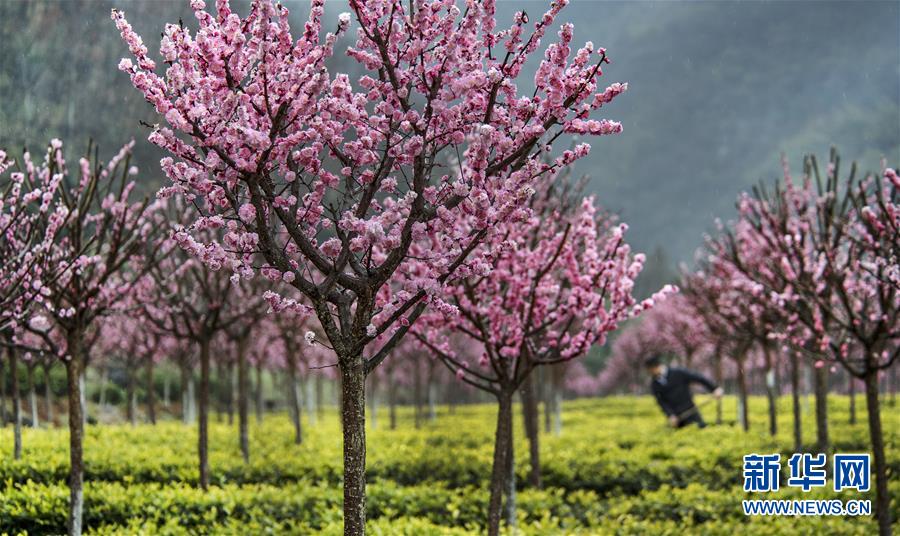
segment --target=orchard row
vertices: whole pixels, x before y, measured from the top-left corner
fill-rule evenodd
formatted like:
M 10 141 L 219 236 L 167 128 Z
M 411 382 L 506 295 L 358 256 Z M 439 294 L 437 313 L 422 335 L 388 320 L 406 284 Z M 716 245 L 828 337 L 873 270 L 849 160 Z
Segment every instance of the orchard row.
M 889 478 L 879 394 L 886 389 L 897 390 L 900 347 L 900 178 L 891 167 L 876 173 L 859 173 L 854 163 L 843 176 L 838 153 L 833 150 L 824 170 L 813 156 L 805 158 L 802 173 L 795 177 L 785 163 L 784 178 L 773 185 L 762 184 L 737 199 L 737 218 L 727 225 L 720 225 L 698 254 L 696 271 L 683 274 L 680 294 L 666 301 L 620 335 L 606 369 L 595 381 L 608 391 L 634 384 L 633 362 L 637 356 L 663 352 L 676 355 L 687 365 L 706 368 L 719 382 L 731 377 L 744 409 L 747 405 L 749 377 L 759 378 L 768 400 L 768 429 L 774 437 L 778 428 L 777 399 L 781 391 L 779 384 L 788 385 L 792 398 L 793 433 L 796 452 L 803 450 L 801 399 L 805 374 L 810 370 L 815 391 L 817 447 L 822 452 L 829 450 L 828 406 L 829 376 L 844 377 L 845 390 L 851 395 L 851 419 L 855 422 L 855 393 L 860 385 L 864 392 L 877 492 L 876 511 L 881 534 L 890 534 Z M 888 426 L 898 426 L 896 409 L 887 408 Z M 749 411 L 740 410 L 743 429 L 749 429 Z
M 90 154 L 76 163 L 66 161 L 60 141 L 54 139 L 41 159 L 25 154 L 16 163 L 2 154 L 4 178 L 0 301 L 5 341 L 14 364 L 20 352 L 63 360 L 66 366 L 70 438 L 69 533 L 82 533 L 84 404 L 82 382 L 92 355 L 106 351 L 132 356 L 161 354 L 199 367 L 198 420 L 199 487 L 210 485 L 208 422 L 213 354 L 226 347 L 237 363 L 242 452 L 249 459 L 247 415 L 250 358 L 272 360 L 296 375 L 301 368 L 332 367 L 340 379 L 343 445 L 343 519 L 345 534 L 364 534 L 366 505 L 365 379 L 401 353 L 433 354 L 462 382 L 495 396 L 500 408 L 490 490 L 489 533 L 499 533 L 502 497 L 512 486 L 511 398 L 535 368 L 571 361 L 603 341 L 619 322 L 650 308 L 653 299 L 639 303 L 630 292 L 645 260 L 624 242 L 625 227 L 604 213 L 568 176 L 569 166 L 590 151 L 587 143 L 568 143 L 571 136 L 601 136 L 621 132 L 621 124 L 593 116 L 627 88 L 624 84 L 599 85 L 607 54 L 589 42 L 574 50 L 572 24 L 553 25 L 566 1 L 556 1 L 534 22 L 522 10 L 507 27 L 498 27 L 493 2 L 418 1 L 350 2 L 350 12 L 325 22 L 324 0 L 314 0 L 300 36 L 291 35 L 286 8 L 271 0 L 255 0 L 243 18 L 221 0 L 208 10 L 203 0 L 192 0 L 196 31 L 183 24 L 166 24 L 159 52 L 164 68 L 157 64 L 122 12 L 113 9 L 112 18 L 131 54 L 118 65 L 164 121 L 152 126 L 148 140 L 168 153 L 160 166 L 170 181 L 153 202 L 134 200 L 128 145 L 107 165 Z M 339 41 L 365 74 L 358 78 L 328 70 Z M 520 76 L 529 58 L 541 56 L 533 87 Z
M 160 117 L 147 138 L 167 153 L 160 167 L 170 181 L 152 202 L 132 196 L 138 171 L 128 164 L 132 143 L 104 165 L 93 149 L 76 163 L 67 161 L 60 140 L 53 140 L 42 157 L 0 155 L 3 183 L 0 216 L 0 323 L 13 370 L 20 359 L 59 359 L 66 366 L 70 447 L 68 533 L 81 534 L 84 503 L 84 377 L 93 355 L 112 353 L 144 360 L 165 356 L 186 369 L 199 368 L 197 459 L 200 489 L 210 485 L 208 420 L 214 353 L 236 362 L 241 451 L 249 459 L 248 407 L 251 362 L 287 370 L 289 377 L 330 368 L 340 381 L 343 448 L 343 521 L 345 534 L 364 534 L 366 522 L 366 379 L 379 371 L 391 382 L 410 359 L 436 358 L 458 381 L 495 397 L 498 407 L 487 524 L 491 536 L 500 532 L 503 498 L 514 505 L 512 398 L 523 386 L 526 405 L 536 404 L 528 381 L 536 369 L 572 362 L 604 342 L 621 323 L 673 298 L 670 285 L 642 302 L 631 294 L 645 259 L 623 240 L 627 227 L 598 207 L 569 169 L 591 149 L 577 137 L 617 134 L 623 126 L 595 116 L 628 86 L 599 84 L 608 55 L 590 42 L 574 49 L 572 24 L 553 25 L 566 2 L 557 0 L 533 22 L 523 10 L 505 27 L 497 25 L 493 2 L 416 1 L 350 2 L 350 12 L 325 22 L 324 0 L 314 0 L 301 35 L 292 36 L 285 7 L 270 0 L 255 0 L 244 18 L 222 0 L 208 10 L 202 0 L 192 0 L 196 30 L 180 23 L 164 26 L 159 66 L 121 11 L 111 16 L 131 54 L 118 65 Z M 674 318 L 689 314 L 692 335 L 703 335 L 742 365 L 751 348 L 791 347 L 793 355 L 836 361 L 865 382 L 878 486 L 877 510 L 883 535 L 890 531 L 883 442 L 878 411 L 877 374 L 897 360 L 895 174 L 840 183 L 836 163 L 817 184 L 812 161 L 803 180 L 741 198 L 739 222 L 710 240 L 698 273 L 684 277 L 684 306 L 662 309 Z M 347 42 L 346 51 L 364 74 L 358 78 L 328 70 L 336 45 Z M 539 483 L 536 411 L 529 411 L 526 425 Z M 539 63 L 533 82 L 520 76 L 530 57 Z M 299 438 L 298 392 L 290 401 Z

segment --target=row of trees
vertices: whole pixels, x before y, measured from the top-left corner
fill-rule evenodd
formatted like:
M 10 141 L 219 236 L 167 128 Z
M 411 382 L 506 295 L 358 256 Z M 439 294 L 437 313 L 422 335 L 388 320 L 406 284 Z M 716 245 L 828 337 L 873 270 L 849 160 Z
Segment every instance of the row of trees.
M 535 367 L 568 362 L 584 354 L 622 321 L 651 307 L 657 297 L 638 304 L 630 292 L 644 261 L 624 244 L 623 231 L 560 173 L 591 149 L 585 142 L 555 150 L 570 135 L 607 135 L 622 131 L 619 123 L 590 117 L 627 88 L 624 84 L 598 85 L 607 56 L 590 42 L 573 51 L 573 25 L 564 23 L 550 44 L 542 43 L 565 2 L 558 0 L 536 22 L 520 11 L 508 28 L 497 29 L 493 2 L 468 3 L 463 9 L 449 1 L 350 3 L 351 12 L 339 16 L 335 32 L 323 32 L 324 1 L 315 0 L 300 38 L 292 37 L 285 7 L 268 0 L 254 0 L 246 17 L 233 13 L 227 1 L 218 1 L 211 13 L 200 0 L 190 2 L 199 28 L 193 36 L 184 24 L 166 25 L 159 51 L 167 67 L 164 75 L 120 11 L 111 15 L 133 57 L 118 64 L 166 123 L 152 126 L 149 140 L 170 154 L 160 164 L 171 182 L 154 201 L 132 199 L 131 143 L 104 166 L 93 149 L 71 170 L 55 140 L 40 163 L 25 154 L 5 181 L 0 213 L 6 253 L 0 258 L 2 327 L 14 372 L 20 352 L 60 358 L 66 365 L 70 448 L 69 534 L 82 533 L 85 372 L 93 356 L 110 352 L 124 356 L 134 368 L 142 357 L 151 378 L 156 355 L 163 353 L 182 365 L 188 392 L 193 384 L 192 359 L 199 361 L 197 424 L 200 487 L 209 487 L 208 426 L 213 352 L 229 355 L 237 371 L 239 442 L 245 459 L 249 459 L 248 424 L 251 364 L 280 362 L 291 382 L 289 401 L 298 440 L 302 439 L 296 377 L 306 368 L 331 367 L 339 380 L 343 434 L 345 534 L 365 533 L 365 385 L 393 354 L 439 359 L 461 381 L 497 396 L 499 408 L 489 515 L 489 533 L 499 533 L 502 496 L 514 508 L 511 399 L 524 384 L 534 479 L 539 482 L 535 395 L 528 381 Z M 356 20 L 356 40 L 346 53 L 366 72 L 355 85 L 346 74 L 328 72 L 334 45 Z M 518 88 L 522 66 L 540 50 L 544 52 L 532 88 Z M 2 171 L 14 165 L 2 154 Z
M 70 171 L 64 158 L 61 141 L 53 140 L 42 161 L 35 161 L 25 152 L 16 172 L 11 172 L 0 203 L 5 230 L 3 244 L 12 248 L 0 267 L 0 302 L 5 303 L 0 318 L 4 344 L 8 349 L 11 370 L 16 371 L 19 350 L 23 348 L 39 353 L 45 352 L 63 359 L 66 366 L 70 438 L 70 502 L 73 514 L 73 530 L 80 533 L 80 514 L 83 504 L 83 392 L 84 372 L 91 346 L 98 341 L 98 319 L 119 307 L 133 291 L 140 269 L 132 260 L 155 230 L 146 216 L 151 209 L 148 200 L 133 202 L 129 199 L 133 184 L 128 178 L 137 171 L 127 164 L 132 144 L 126 145 L 105 167 L 97 162 L 96 154 L 81 159 L 76 170 Z M 20 456 L 19 407 L 14 403 L 14 416 L 17 426 L 15 454 Z M 132 277 L 119 277 L 127 266 L 132 272 Z M 8 169 L 12 163 L 2 154 L 3 168 Z M 13 382 L 13 396 L 18 398 L 18 383 Z
M 189 425 L 197 422 L 197 355 L 173 337 L 155 334 L 148 319 L 112 316 L 102 318 L 100 340 L 93 346 L 86 373 L 85 419 L 88 424 L 137 423 L 156 424 L 159 419 L 178 419 Z M 277 326 L 270 315 L 254 330 L 247 356 L 250 364 L 248 402 L 257 423 L 261 423 L 268 412 L 289 411 L 293 421 L 297 408 L 308 416 L 309 423 L 314 425 L 326 409 L 340 403 L 333 368 L 328 366 L 322 348 L 308 347 L 294 325 Z M 416 429 L 436 420 L 440 412 L 454 413 L 460 404 L 483 403 L 490 397 L 459 381 L 429 350 L 414 345 L 396 350 L 385 367 L 379 368 L 367 382 L 369 426 L 397 429 L 399 405 L 406 405 L 415 409 L 410 417 Z M 41 344 L 27 334 L 18 351 L 9 351 L 5 355 L 15 354 L 15 371 L 10 370 L 10 359 L 0 361 L 0 425 L 18 423 L 18 437 L 22 427 L 38 428 L 59 426 L 65 416 L 65 371 L 60 368 L 60 358 L 45 351 L 33 351 Z M 211 342 L 212 372 L 210 382 L 210 407 L 219 422 L 235 423 L 240 394 L 235 347 L 224 334 Z M 534 388 L 537 399 L 547 408 L 542 420 L 546 433 L 559 433 L 558 399 L 565 396 L 589 395 L 598 392 L 580 363 L 566 363 L 540 375 Z M 138 339 L 128 344 L 116 344 L 119 333 Z M 301 444 L 304 432 L 295 430 L 295 442 Z M 150 333 L 152 345 L 139 341 Z M 296 358 L 296 367 L 292 369 L 288 356 Z M 15 417 L 13 407 L 20 408 Z
M 149 139 L 172 155 L 161 163 L 173 185 L 162 193 L 180 195 L 198 208 L 198 215 L 174 239 L 209 268 L 228 270 L 235 285 L 258 274 L 272 282 L 263 297 L 274 312 L 316 319 L 321 332 L 309 331 L 307 341 L 331 350 L 341 383 L 344 466 L 344 527 L 347 534 L 365 533 L 365 381 L 403 342 L 412 328 L 417 342 L 438 353 L 459 378 L 497 395 L 500 406 L 489 512 L 489 533 L 498 534 L 503 483 L 511 481 L 509 398 L 535 366 L 574 359 L 634 310 L 630 291 L 641 264 L 621 242 L 621 229 L 610 239 L 587 202 L 583 214 L 565 214 L 549 248 L 537 244 L 535 219 L 553 215 L 529 205 L 535 192 L 545 192 L 561 170 L 589 152 L 587 143 L 556 152 L 552 144 L 566 135 L 605 135 L 620 132 L 620 124 L 590 116 L 624 90 L 625 85 L 597 86 L 607 54 L 590 43 L 572 50 L 573 25 L 563 24 L 549 46 L 542 42 L 565 3 L 557 0 L 536 22 L 520 11 L 507 29 L 497 29 L 493 2 L 468 3 L 463 10 L 453 2 L 350 2 L 351 13 L 340 15 L 335 33 L 322 34 L 323 1 L 315 1 L 300 39 L 291 37 L 286 8 L 267 0 L 259 0 L 243 19 L 221 1 L 210 14 L 198 0 L 192 3 L 199 27 L 195 37 L 182 25 L 167 25 L 160 52 L 169 66 L 164 77 L 120 12 L 112 15 L 134 57 L 119 65 L 169 125 L 155 127 Z M 346 74 L 331 75 L 326 67 L 335 44 L 356 19 L 356 39 L 346 52 L 365 72 L 355 88 Z M 505 305 L 521 312 L 517 321 L 487 309 L 483 301 L 514 286 L 518 295 Z M 546 46 L 532 89 L 519 89 L 523 64 Z M 471 336 L 459 352 L 487 355 L 476 369 L 444 339 Z M 519 255 L 530 255 L 528 267 L 508 266 Z M 447 327 L 454 318 L 476 319 Z M 579 305 L 594 316 L 575 314 Z
M 196 371 L 191 360 L 181 357 L 174 340 L 163 338 L 153 352 L 140 347 L 135 350 L 104 350 L 102 345 L 95 345 L 86 374 L 86 420 L 88 424 L 155 424 L 162 419 L 177 419 L 188 425 L 197 422 Z M 400 406 L 410 406 L 414 411 L 403 418 L 416 428 L 437 422 L 440 413 L 455 413 L 460 405 L 486 402 L 490 397 L 461 382 L 427 351 L 414 347 L 410 353 L 395 352 L 386 366 L 371 376 L 366 386 L 368 423 L 372 429 L 382 427 L 394 430 L 401 424 Z M 249 406 L 256 422 L 261 424 L 267 414 L 288 411 L 293 419 L 294 392 L 303 419 L 315 425 L 325 411 L 339 403 L 333 369 L 316 364 L 317 352 L 307 352 L 301 335 L 293 334 L 299 366 L 293 377 L 284 357 L 284 345 L 263 326 L 253 335 L 265 337 L 265 342 L 250 348 Z M 65 422 L 65 372 L 57 356 L 46 353 L 35 354 L 21 349 L 16 354 L 16 372 L 9 369 L 9 353 L 0 363 L 0 426 L 18 424 L 20 438 L 22 427 L 41 428 L 56 427 Z M 539 417 L 546 433 L 559 433 L 558 398 L 594 394 L 598 389 L 582 387 L 583 380 L 591 381 L 580 364 L 572 363 L 554 368 L 538 378 L 535 386 L 537 402 L 544 405 L 546 413 Z M 210 384 L 210 411 L 214 411 L 218 422 L 235 423 L 239 404 L 238 375 L 233 347 L 223 336 L 212 343 L 213 369 Z M 127 323 L 127 318 L 107 317 L 109 323 Z M 299 445 L 303 439 L 303 428 L 295 437 Z M 12 408 L 17 406 L 20 410 L 17 419 Z
M 625 227 L 597 208 L 564 171 L 591 149 L 586 143 L 563 146 L 571 135 L 606 135 L 621 132 L 621 124 L 591 117 L 627 88 L 624 84 L 598 85 L 607 56 L 591 44 L 572 50 L 573 25 L 564 24 L 550 44 L 542 43 L 565 2 L 558 0 L 535 22 L 519 11 L 509 27 L 498 29 L 492 2 L 358 2 L 352 0 L 331 34 L 323 31 L 324 2 L 315 0 L 300 38 L 292 37 L 285 8 L 269 0 L 255 0 L 244 18 L 220 0 L 211 12 L 198 0 L 190 2 L 199 28 L 193 35 L 183 23 L 166 25 L 159 51 L 167 67 L 163 74 L 121 12 L 111 15 L 133 57 L 118 64 L 165 123 L 151 126 L 150 141 L 171 155 L 160 162 L 171 183 L 154 202 L 133 200 L 128 146 L 104 166 L 93 150 L 71 171 L 56 140 L 39 163 L 26 153 L 4 181 L 0 209 L 0 325 L 13 372 L 21 352 L 57 357 L 66 365 L 70 439 L 70 534 L 80 534 L 83 502 L 84 377 L 92 356 L 112 351 L 128 359 L 165 354 L 183 367 L 186 402 L 193 399 L 193 359 L 199 364 L 197 455 L 201 488 L 209 487 L 208 425 L 214 353 L 235 367 L 241 452 L 249 460 L 250 369 L 263 363 L 285 370 L 296 440 L 302 440 L 298 377 L 317 367 L 332 370 L 339 381 L 343 437 L 345 534 L 365 533 L 366 383 L 386 381 L 390 397 L 404 363 L 436 359 L 459 381 L 497 398 L 498 413 L 488 518 L 489 534 L 499 534 L 504 496 L 511 521 L 515 505 L 511 397 L 522 393 L 533 485 L 541 484 L 533 370 L 574 360 L 605 339 L 622 321 L 664 303 L 644 325 L 689 363 L 709 354 L 719 380 L 733 366 L 747 426 L 747 368 L 757 361 L 765 374 L 771 433 L 776 433 L 777 373 L 786 355 L 795 401 L 795 433 L 799 445 L 799 378 L 802 359 L 816 362 L 819 445 L 827 446 L 827 363 L 839 365 L 864 384 L 877 482 L 876 508 L 882 535 L 891 531 L 877 378 L 897 361 L 897 175 L 889 170 L 878 176 L 840 178 L 835 154 L 823 178 L 812 158 L 806 162 L 802 181 L 757 188 L 739 200 L 739 219 L 709 239 L 697 272 L 683 276 L 684 295 L 666 300 L 670 287 L 640 303 L 631 294 L 644 260 L 624 243 Z M 356 38 L 346 53 L 365 72 L 354 85 L 348 75 L 328 71 L 336 42 L 356 23 Z M 621 336 L 613 359 L 646 351 L 654 339 Z M 520 88 L 522 66 L 539 51 L 544 52 L 532 87 Z M 0 174 L 14 165 L 0 154 Z M 144 362 L 153 377 L 153 357 Z
M 256 368 L 256 414 L 261 419 L 261 370 L 281 371 L 285 376 L 287 406 L 295 429 L 295 443 L 302 441 L 300 380 L 304 378 L 308 387 L 313 377 L 320 388 L 322 377 L 332 378 L 333 355 L 327 345 L 319 342 L 321 330 L 312 318 L 300 320 L 290 315 L 268 315 L 258 279 L 234 282 L 222 271 L 213 271 L 176 244 L 175 236 L 183 229 L 176 216 L 190 215 L 192 208 L 159 201 L 147 209 L 146 203 L 137 204 L 154 231 L 141 239 L 143 245 L 108 283 L 121 292 L 85 330 L 82 358 L 77 370 L 79 408 L 71 397 L 68 404 L 70 425 L 79 430 L 88 421 L 84 382 L 89 365 L 101 371 L 101 406 L 106 382 L 105 371 L 115 363 L 125 371 L 126 417 L 134 425 L 137 417 L 137 383 L 142 372 L 145 384 L 147 420 L 155 425 L 157 412 L 153 370 L 166 360 L 181 369 L 181 415 L 185 423 L 199 422 L 199 485 L 207 489 L 210 479 L 207 429 L 210 404 L 211 364 L 216 363 L 225 378 L 234 378 L 235 394 L 225 387 L 228 402 L 237 399 L 240 447 L 245 461 L 249 461 L 250 363 Z M 67 350 L 65 333 L 53 320 L 51 313 L 60 307 L 55 294 L 45 291 L 36 303 L 22 302 L 19 312 L 25 324 L 10 316 L 7 342 L 15 440 L 14 457 L 21 457 L 21 398 L 17 376 L 21 361 L 27 371 L 33 425 L 38 421 L 32 374 L 39 364 L 44 367 L 45 412 L 50 420 L 53 410 L 48 371 L 61 356 L 69 375 L 75 373 Z M 429 387 L 428 400 L 432 408 L 436 400 L 430 389 L 439 382 L 459 384 L 460 374 L 441 374 L 427 344 L 405 344 L 396 349 L 389 366 L 380 368 L 369 381 L 373 417 L 377 409 L 374 396 L 379 382 L 387 383 L 392 427 L 396 427 L 396 398 L 402 386 L 413 388 L 412 399 L 417 405 L 416 424 L 420 424 L 423 378 Z M 107 177 L 127 154 L 128 146 L 110 165 L 93 170 L 98 177 Z M 194 394 L 194 370 L 199 359 L 200 393 Z M 64 161 L 57 160 L 63 185 L 68 185 Z M 536 426 L 531 434 L 535 455 L 531 463 L 537 469 Z M 61 147 L 54 142 L 47 154 L 60 159 Z M 307 398 L 309 407 L 320 404 L 321 392 Z M 511 472 L 498 477 L 514 491 Z M 510 445 L 511 437 L 501 436 L 502 445 Z M 88 219 L 97 221 L 105 208 Z M 536 422 L 536 400 L 530 418 Z M 25 169 L 33 166 L 25 154 Z M 36 172 L 38 176 L 47 175 L 50 169 Z M 630 268 L 635 275 L 640 262 Z M 616 244 L 621 245 L 621 236 L 615 235 Z M 556 383 L 554 373 L 547 385 Z M 199 399 L 199 414 L 194 402 Z
M 696 271 L 682 275 L 682 293 L 651 312 L 642 322 L 622 334 L 598 383 L 608 388 L 634 374 L 634 357 L 654 353 L 670 353 L 681 357 L 686 365 L 702 364 L 721 382 L 724 377 L 734 377 L 739 396 L 740 419 L 745 431 L 750 426 L 747 405 L 749 375 L 759 372 L 768 401 L 769 432 L 774 435 L 778 428 L 776 405 L 781 378 L 787 378 L 793 403 L 793 432 L 796 451 L 802 449 L 801 400 L 803 370 L 813 370 L 818 450 L 829 449 L 828 410 L 829 375 L 843 369 L 851 402 L 851 419 L 855 420 L 856 388 L 863 387 L 876 481 L 876 510 L 880 534 L 890 534 L 888 475 L 879 395 L 889 384 L 895 391 L 900 350 L 900 291 L 898 275 L 898 226 L 900 222 L 900 179 L 894 170 L 886 167 L 879 173 L 859 174 L 854 163 L 843 177 L 839 155 L 833 149 L 824 171 L 813 156 L 805 157 L 801 177 L 794 177 L 785 162 L 783 180 L 771 185 L 762 184 L 737 199 L 738 218 L 728 225 L 720 225 L 698 256 Z

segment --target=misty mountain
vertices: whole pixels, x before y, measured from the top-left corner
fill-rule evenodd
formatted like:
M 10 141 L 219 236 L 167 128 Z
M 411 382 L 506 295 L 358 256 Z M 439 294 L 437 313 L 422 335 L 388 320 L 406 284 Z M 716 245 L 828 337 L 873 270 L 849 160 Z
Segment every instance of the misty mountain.
M 863 169 L 878 169 L 882 156 L 895 165 L 900 159 L 900 5 L 896 2 L 604 2 L 576 1 L 563 11 L 562 20 L 576 23 L 575 44 L 588 40 L 607 48 L 612 63 L 604 68 L 606 82 L 628 81 L 630 90 L 604 109 L 604 116 L 624 123 L 623 134 L 594 140 L 592 154 L 577 164 L 577 172 L 592 176 L 589 188 L 607 208 L 618 212 L 631 228 L 628 237 L 638 251 L 658 251 L 652 257 L 688 261 L 715 218 L 730 219 L 736 195 L 758 181 L 778 179 L 782 152 L 797 166 L 805 152 L 825 154 L 831 145 L 838 146 L 845 160 L 859 159 Z M 80 151 L 89 137 L 98 141 L 107 156 L 132 137 L 138 140 L 136 162 L 154 182 L 142 186 L 150 193 L 165 180 L 158 168 L 160 153 L 146 142 L 147 130 L 138 121 L 154 121 L 154 114 L 115 65 L 128 53 L 108 15 L 111 7 L 121 8 L 154 53 L 165 22 L 194 23 L 187 1 L 36 1 L 0 0 L 0 28 L 4 37 L 0 53 L 0 145 L 17 153 L 23 145 L 38 150 L 53 136 L 67 140 L 71 151 Z M 547 7 L 547 1 L 498 2 L 500 27 L 509 23 L 515 10 L 525 8 L 534 21 Z M 303 23 L 309 3 L 288 1 L 297 29 Z M 344 57 L 335 59 L 336 69 L 354 72 L 356 68 Z M 328 3 L 329 17 L 347 8 L 340 2 Z

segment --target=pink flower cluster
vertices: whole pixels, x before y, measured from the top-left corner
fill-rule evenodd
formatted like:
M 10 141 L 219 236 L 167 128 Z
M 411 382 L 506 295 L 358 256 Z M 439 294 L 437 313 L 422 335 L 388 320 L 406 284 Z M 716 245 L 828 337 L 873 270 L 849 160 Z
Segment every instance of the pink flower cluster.
M 722 227 L 720 236 L 709 239 L 703 269 L 691 282 L 697 293 L 709 296 L 707 322 L 721 321 L 752 343 L 764 346 L 783 345 L 823 361 L 838 362 L 859 379 L 893 365 L 900 355 L 900 290 L 897 277 L 898 221 L 899 211 L 895 202 L 900 182 L 893 170 L 850 180 L 838 179 L 838 159 L 833 152 L 824 182 L 812 157 L 805 160 L 803 179 L 796 182 L 785 163 L 784 182 L 769 193 L 761 190 L 741 196 L 738 201 L 739 218 L 728 228 Z
M 624 239 L 625 225 L 616 223 L 596 209 L 592 197 L 577 201 L 569 212 L 561 213 L 556 207 L 561 201 L 543 193 L 537 203 L 521 218 L 498 224 L 492 231 L 494 237 L 479 251 L 492 265 L 489 273 L 468 278 L 448 289 L 461 314 L 447 318 L 433 313 L 417 332 L 464 376 L 475 382 L 499 383 L 520 381 L 517 371 L 524 375 L 535 366 L 568 361 L 586 354 L 592 346 L 604 344 L 607 336 L 623 321 L 643 312 L 677 290 L 669 285 L 647 300 L 638 302 L 632 295 L 635 279 L 643 267 L 644 256 L 632 254 Z M 469 366 L 446 341 L 451 333 L 465 334 L 483 349 L 478 367 Z
M 534 90 L 521 95 L 515 82 L 528 58 L 546 44 L 542 40 L 566 2 L 557 0 L 528 34 L 528 18 L 522 11 L 507 29 L 497 29 L 493 2 L 469 2 L 464 10 L 449 0 L 417 1 L 411 14 L 407 1 L 350 2 L 351 13 L 340 15 L 334 32 L 323 33 L 324 0 L 314 0 L 299 37 L 292 35 L 286 7 L 271 0 L 254 0 L 246 17 L 233 12 L 228 1 L 219 1 L 210 13 L 202 1 L 191 1 L 198 28 L 193 34 L 186 25 L 166 25 L 160 49 L 166 73 L 159 73 L 144 44 L 119 10 L 111 14 L 133 57 L 118 65 L 165 121 L 150 136 L 150 141 L 171 153 L 161 164 L 173 184 L 160 195 L 182 194 L 202 208 L 201 220 L 219 217 L 230 224 L 224 241 L 203 242 L 191 224 L 177 240 L 214 269 L 227 268 L 242 278 L 258 271 L 274 274 L 310 299 L 339 304 L 338 289 L 375 297 L 355 310 L 370 316 L 362 343 L 414 320 L 413 307 L 423 302 L 448 314 L 456 308 L 441 297 L 452 279 L 487 274 L 493 262 L 473 252 L 494 225 L 518 219 L 539 178 L 587 154 L 584 144 L 548 162 L 542 159 L 543 144 L 564 132 L 598 135 L 620 132 L 621 124 L 588 116 L 626 89 L 624 83 L 597 90 L 606 54 L 589 43 L 572 53 L 572 25 L 562 25 L 539 67 Z M 336 40 L 356 25 L 355 40 L 347 53 L 365 72 L 357 81 L 328 69 Z M 274 310 L 299 307 L 267 296 Z M 604 317 L 586 332 L 601 331 L 615 320 Z M 586 292 L 574 291 L 571 300 L 597 301 Z M 591 335 L 574 338 L 574 348 L 590 344 Z M 319 315 L 330 337 L 338 332 L 328 328 L 331 315 Z M 639 266 L 621 267 L 623 278 Z M 498 45 L 508 54 L 494 54 Z
M 21 168 L 16 171 L 8 171 L 17 167 L 4 151 L 0 151 L 0 176 L 8 173 L 9 186 L 0 193 L 0 329 L 8 327 L 15 328 L 29 317 L 36 306 L 40 306 L 52 294 L 52 288 L 47 284 L 63 274 L 65 268 L 53 262 L 53 247 L 69 217 L 70 209 L 59 200 L 59 193 L 66 170 L 61 141 L 53 139 L 42 162 L 36 163 L 27 151 L 23 155 Z

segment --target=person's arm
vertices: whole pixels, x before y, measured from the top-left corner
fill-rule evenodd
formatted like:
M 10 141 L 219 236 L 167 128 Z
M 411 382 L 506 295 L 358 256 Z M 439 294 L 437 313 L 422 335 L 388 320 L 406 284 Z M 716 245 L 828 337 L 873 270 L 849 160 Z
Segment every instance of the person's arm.
M 682 371 L 685 375 L 689 383 L 698 383 L 704 386 L 709 392 L 713 392 L 717 390 L 718 386 L 711 380 L 704 376 L 698 373 L 686 369 Z

